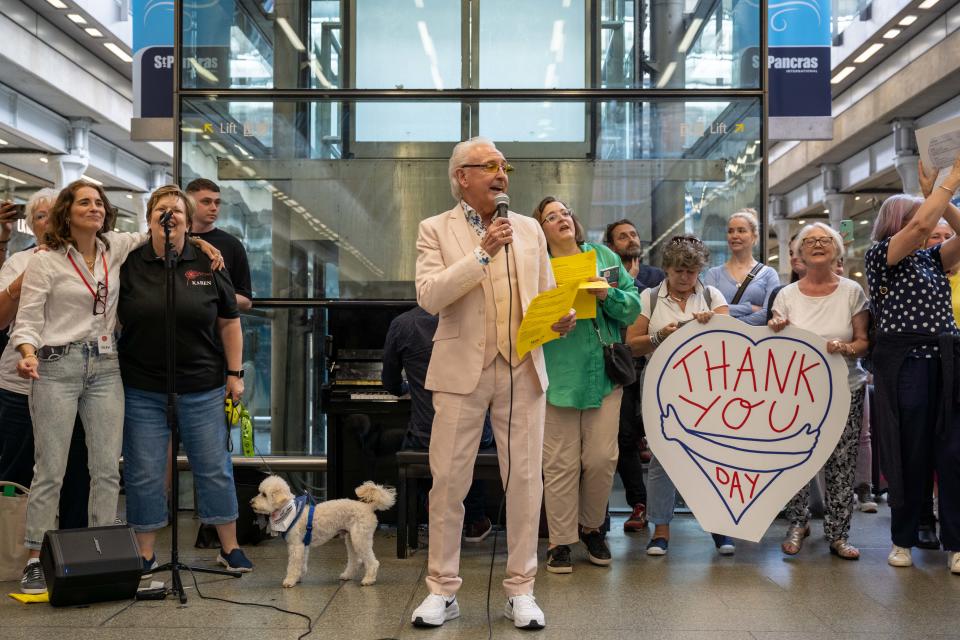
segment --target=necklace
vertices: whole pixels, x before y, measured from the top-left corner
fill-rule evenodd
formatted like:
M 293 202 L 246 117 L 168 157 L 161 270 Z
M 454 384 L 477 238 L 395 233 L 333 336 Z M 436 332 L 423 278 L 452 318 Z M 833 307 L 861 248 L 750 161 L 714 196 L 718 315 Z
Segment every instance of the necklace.
M 84 259 L 85 263 L 90 271 L 93 272 L 96 261 L 96 256 L 92 257 L 93 258 L 87 259 L 84 255 Z

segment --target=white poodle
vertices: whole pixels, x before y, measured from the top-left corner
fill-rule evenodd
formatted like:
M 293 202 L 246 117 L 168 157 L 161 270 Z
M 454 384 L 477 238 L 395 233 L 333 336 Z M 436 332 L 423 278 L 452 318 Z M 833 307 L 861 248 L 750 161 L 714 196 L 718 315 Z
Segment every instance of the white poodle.
M 378 521 L 374 512 L 389 509 L 396 501 L 396 490 L 367 481 L 354 490 L 361 500 L 339 499 L 316 504 L 313 514 L 313 524 L 309 546 L 320 545 L 338 535 L 343 535 L 347 552 L 347 565 L 339 579 L 350 580 L 358 574 L 358 564 L 362 563 L 364 570 L 361 584 L 365 586 L 375 584 L 379 565 L 373 551 L 373 537 Z M 271 525 L 276 531 L 285 531 L 288 548 L 288 563 L 286 576 L 282 583 L 283 587 L 294 587 L 307 572 L 309 549 L 304 543 L 310 506 L 295 498 L 286 482 L 278 476 L 270 475 L 259 484 L 259 494 L 249 502 L 255 512 L 270 515 Z

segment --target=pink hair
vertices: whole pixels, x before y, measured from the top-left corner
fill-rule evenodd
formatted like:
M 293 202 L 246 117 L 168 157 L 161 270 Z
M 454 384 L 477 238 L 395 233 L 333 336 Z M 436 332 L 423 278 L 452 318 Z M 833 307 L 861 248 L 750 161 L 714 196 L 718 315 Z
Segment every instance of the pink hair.
M 882 241 L 894 235 L 905 227 L 915 214 L 923 202 L 922 198 L 904 194 L 898 194 L 889 197 L 884 201 L 878 213 L 872 232 L 872 240 L 878 242 Z

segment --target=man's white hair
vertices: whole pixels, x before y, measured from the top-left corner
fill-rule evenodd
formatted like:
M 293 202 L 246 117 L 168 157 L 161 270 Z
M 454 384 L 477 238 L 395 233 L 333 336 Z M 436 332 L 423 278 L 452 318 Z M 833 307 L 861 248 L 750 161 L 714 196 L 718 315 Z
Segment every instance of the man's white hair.
M 459 202 L 462 198 L 462 194 L 456 172 L 467 161 L 468 157 L 475 147 L 488 146 L 496 149 L 494 142 L 488 138 L 477 136 L 458 143 L 454 148 L 448 164 L 448 176 L 450 181 L 451 191 L 454 199 Z

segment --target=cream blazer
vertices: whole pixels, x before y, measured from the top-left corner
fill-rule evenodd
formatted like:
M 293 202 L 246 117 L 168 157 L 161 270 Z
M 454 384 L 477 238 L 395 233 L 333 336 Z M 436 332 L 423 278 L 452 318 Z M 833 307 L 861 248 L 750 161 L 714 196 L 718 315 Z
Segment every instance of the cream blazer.
M 434 338 L 434 346 L 424 386 L 429 390 L 463 394 L 471 393 L 478 385 L 482 369 L 486 330 L 486 313 L 497 313 L 485 306 L 485 290 L 491 285 L 486 273 L 489 266 L 480 265 L 475 256 L 475 232 L 466 220 L 462 207 L 458 204 L 455 208 L 422 221 L 419 226 L 417 243 L 416 286 L 418 304 L 432 314 L 439 314 L 439 323 Z M 532 218 L 509 212 L 513 233 L 513 241 L 510 247 L 516 267 L 515 278 L 523 315 L 535 295 L 555 287 L 545 238 L 539 224 Z M 530 353 L 542 390 L 546 391 L 548 382 L 542 349 L 538 347 Z

